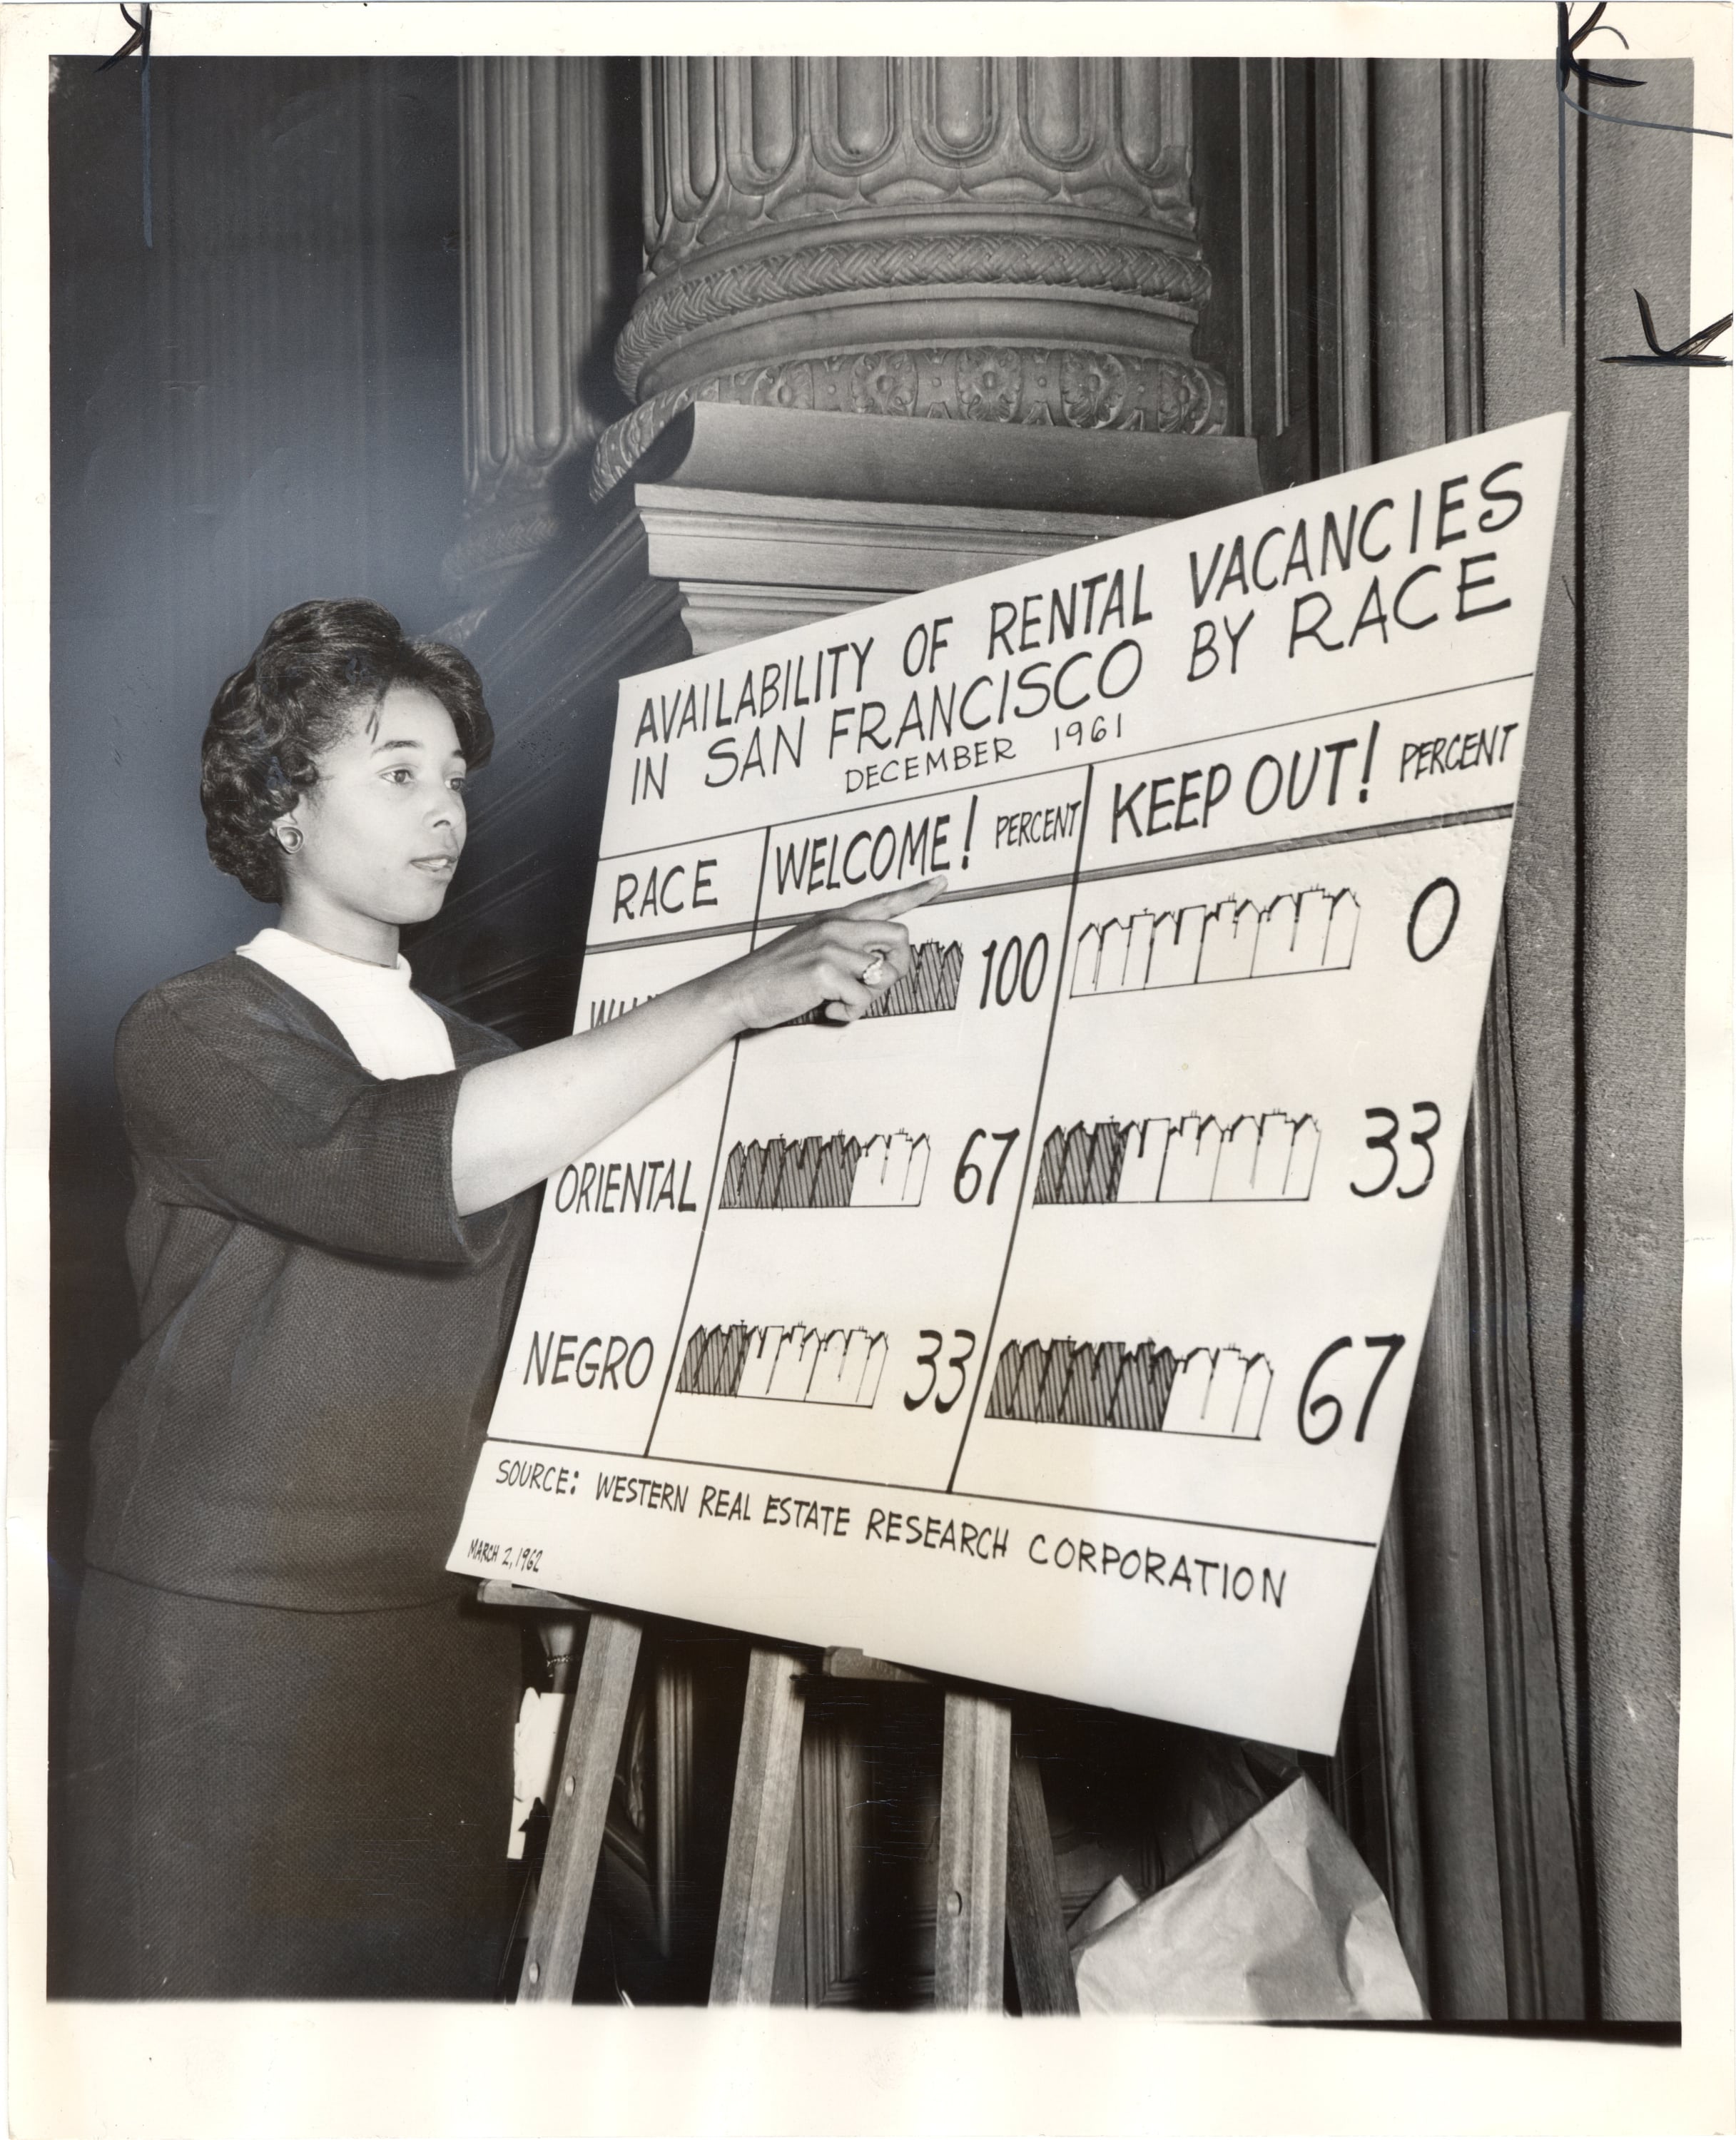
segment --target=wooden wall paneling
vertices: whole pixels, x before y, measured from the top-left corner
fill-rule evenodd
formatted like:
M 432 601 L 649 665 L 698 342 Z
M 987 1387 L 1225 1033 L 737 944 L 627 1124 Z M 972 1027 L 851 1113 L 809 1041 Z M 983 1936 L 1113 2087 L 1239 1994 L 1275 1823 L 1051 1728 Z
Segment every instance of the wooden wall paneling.
M 1340 1746 L 1330 1770 L 1332 1804 L 1390 1902 L 1398 1936 L 1426 2007 L 1430 1999 L 1429 1946 L 1425 1870 L 1417 1792 L 1415 1742 L 1402 1510 L 1396 1499 L 1386 1521 L 1347 1699 Z
M 1465 1205 L 1468 1291 L 1474 1341 L 1470 1349 L 1478 1521 L 1482 1579 L 1493 1820 L 1508 2010 L 1513 2019 L 1532 2020 L 1542 2014 L 1540 1903 L 1530 1827 L 1530 1760 L 1525 1723 L 1518 1558 L 1524 1548 L 1518 1534 L 1513 1464 L 1513 1399 L 1507 1353 L 1507 1254 L 1498 1166 L 1502 1136 L 1493 1018 L 1481 1039 L 1468 1137 Z
M 1317 249 L 1330 238 L 1336 187 L 1323 184 L 1319 157 L 1320 125 L 1331 130 L 1336 105 L 1316 61 L 1243 60 L 1194 62 L 1195 186 L 1201 240 L 1212 283 L 1195 341 L 1202 359 L 1224 372 L 1231 433 L 1287 444 L 1282 480 L 1305 480 L 1317 472 L 1316 400 L 1322 340 L 1332 326 L 1317 266 Z
M 1376 453 L 1382 458 L 1395 457 L 1439 443 L 1446 434 L 1440 62 L 1432 61 L 1381 60 L 1372 62 L 1371 110 L 1372 310 Z
M 1481 206 L 1483 187 L 1483 62 L 1449 59 L 1440 62 L 1440 188 L 1442 340 L 1445 435 L 1450 439 L 1468 436 L 1482 428 L 1481 293 Z
M 803 1907 L 806 1931 L 806 2004 L 814 2006 L 854 2004 L 861 1995 L 868 1971 L 864 1934 L 872 1872 L 867 1819 L 872 1791 L 865 1706 L 826 1706 L 815 1716 L 804 1750 L 802 1843 Z
M 1431 2012 L 1439 2020 L 1501 2020 L 1508 2017 L 1505 1953 L 1493 1799 L 1469 1336 L 1470 1303 L 1463 1186 L 1454 1185 L 1439 1279 L 1405 1433 L 1400 1488 L 1405 1519 L 1420 1800 L 1426 1877 Z
M 1339 218 L 1340 416 L 1339 466 L 1348 469 L 1367 464 L 1373 456 L 1370 63 L 1364 59 L 1335 62 L 1337 120 L 1336 138 Z
M 833 1686 L 810 1686 L 800 1777 L 798 1828 L 790 1854 L 785 1941 L 778 1963 L 777 2001 L 808 2005 L 908 2008 L 926 2003 L 932 1992 L 933 1872 L 937 1813 L 935 1762 L 939 1696 L 932 1687 Z
M 1279 359 L 1282 367 L 1281 389 L 1274 417 L 1278 431 L 1302 434 L 1290 458 L 1296 480 L 1310 479 L 1321 473 L 1322 342 L 1331 317 L 1330 291 L 1320 264 L 1321 238 L 1336 225 L 1336 197 L 1322 191 L 1320 139 L 1323 125 L 1329 129 L 1336 113 L 1331 73 L 1321 62 L 1292 59 L 1273 65 L 1279 101 L 1277 199 L 1273 207 L 1277 239 L 1277 296 L 1282 315 Z
M 1193 160 L 1200 242 L 1210 282 L 1194 341 L 1199 356 L 1226 379 L 1227 429 L 1235 435 L 1251 436 L 1245 420 L 1245 381 L 1241 95 L 1241 61 L 1232 59 L 1195 59 L 1191 66 Z
M 1376 1568 L 1369 1613 L 1372 1642 L 1375 1711 L 1378 1741 L 1380 1802 L 1387 1867 L 1385 1887 L 1400 1937 L 1425 2005 L 1430 1988 L 1427 1905 L 1416 1769 L 1416 1735 L 1402 1511 L 1395 1507 L 1390 1514 Z
M 1570 1818 L 1552 1607 L 1539 1541 L 1542 1525 L 1535 1421 L 1531 1401 L 1523 1235 L 1518 1178 L 1504 929 L 1498 947 L 1474 1093 L 1466 1205 L 1473 1346 L 1473 1407 L 1489 1701 L 1491 1771 L 1509 2010 L 1514 2020 L 1577 2019 L 1584 2013 L 1584 1967 L 1577 1870 Z
M 1405 1459 L 1413 1541 L 1445 1515 L 1452 1549 L 1418 1568 L 1420 1711 L 1430 1751 L 1425 1848 L 1443 1917 L 1432 1947 L 1448 1964 L 1439 2011 L 1467 2012 L 1496 1996 L 1490 1926 L 1499 1931 L 1501 2010 L 1512 2019 L 1572 2018 L 1582 2010 L 1581 1945 L 1550 1603 L 1541 1558 L 1542 1514 L 1532 1422 L 1504 953 L 1498 953 L 1439 1298 L 1425 1354 L 1420 1450 Z M 1439 437 L 1467 436 L 1483 425 L 1482 287 L 1485 71 L 1481 62 L 1453 61 L 1438 66 L 1439 218 L 1412 254 L 1439 238 L 1438 349 L 1415 346 L 1421 337 L 1400 336 L 1382 307 L 1394 375 L 1383 378 L 1382 420 L 1416 434 L 1436 423 Z M 1387 76 L 1394 108 L 1413 125 L 1408 207 L 1426 215 L 1430 128 L 1426 74 Z M 1464 1301 L 1445 1323 L 1448 1299 L 1463 1284 Z M 1464 1526 L 1474 1516 L 1475 1560 Z M 1446 1714 L 1435 1715 L 1436 1691 L 1448 1697 Z M 1428 405 L 1439 378 L 1439 415 Z
M 1345 468 L 1341 395 L 1346 362 L 1344 160 L 1341 140 L 1345 120 L 1342 83 L 1336 62 L 1319 61 L 1308 66 L 1302 101 L 1308 121 L 1302 149 L 1306 163 L 1299 189 L 1307 209 L 1299 244 L 1304 272 L 1295 278 L 1304 285 L 1311 305 L 1307 335 L 1316 359 L 1308 421 L 1312 433 L 1311 472 L 1319 476 Z
M 1508 1469 L 1514 1443 L 1500 1317 L 1492 1317 L 1511 1220 L 1504 1207 L 1498 1084 L 1484 1078 L 1483 1106 L 1474 1107 L 1449 1227 L 1441 1282 L 1423 1352 L 1403 1469 L 1433 1985 L 1435 2012 L 1443 2018 L 1529 2017 L 1541 2011 L 1544 1980 L 1529 1750 L 1532 1734 L 1551 1725 L 1517 1642 L 1525 1617 L 1514 1580 L 1530 1553 L 1517 1485 Z M 1471 432 L 1482 422 L 1480 262 L 1483 73 L 1479 62 L 1378 61 L 1373 73 L 1374 235 L 1377 447 L 1384 456 Z
M 1690 61 L 1646 60 L 1634 93 L 1591 88 L 1585 100 L 1603 111 L 1650 120 L 1653 129 L 1581 121 L 1582 309 L 1579 322 L 1579 734 L 1575 860 L 1578 952 L 1575 1011 L 1579 1077 L 1573 1204 L 1578 1594 L 1573 1607 L 1584 1661 L 1586 1832 L 1594 1883 L 1599 2011 L 1610 2020 L 1681 2018 L 1679 1884 L 1698 1870 L 1678 1861 L 1684 1230 L 1685 935 L 1689 896 L 1686 791 L 1689 774 L 1689 488 L 1694 371 L 1602 365 L 1600 356 L 1634 349 L 1636 285 L 1664 323 L 1701 326 L 1690 280 L 1690 170 L 1704 145 L 1661 128 L 1692 123 L 1703 95 Z
M 1316 212 L 1312 267 L 1317 297 L 1317 472 L 1323 475 L 1366 465 L 1373 456 L 1371 360 L 1369 63 L 1364 60 L 1315 62 L 1313 86 Z
M 1529 1541 L 1539 1534 L 1535 1452 L 1510 1401 L 1503 1319 L 1486 1296 L 1523 1251 L 1494 1258 L 1518 1220 L 1503 1130 L 1499 1063 L 1488 1057 L 1449 1233 L 1441 1303 L 1424 1348 L 1420 1397 L 1395 1520 L 1388 1524 L 1331 1784 L 1334 1799 L 1384 1884 L 1426 1996 L 1431 1952 L 1441 1957 L 1436 2005 L 1443 2013 L 1568 2014 L 1577 1952 L 1547 1597 Z M 1478 63 L 1335 61 L 1287 73 L 1277 89 L 1254 63 L 1242 63 L 1244 187 L 1285 162 L 1265 153 L 1274 106 L 1282 105 L 1292 198 L 1300 141 L 1311 176 L 1311 218 L 1287 218 L 1291 416 L 1313 435 L 1274 460 L 1282 481 L 1357 465 L 1481 427 L 1481 283 L 1484 71 Z M 1243 204 L 1242 311 L 1252 356 L 1240 409 L 1277 408 L 1273 356 L 1261 382 L 1262 214 Z M 1318 366 L 1307 377 L 1293 356 L 1304 338 Z M 1419 1802 L 1419 1767 L 1426 1769 L 1427 1806 Z M 1312 293 L 1312 312 L 1293 294 L 1300 283 Z
M 1511 971 L 1503 926 L 1492 995 L 1488 1114 L 1502 1126 L 1498 1159 L 1502 1264 L 1497 1293 L 1503 1307 L 1504 1411 L 1490 1416 L 1505 1439 L 1493 1475 L 1503 1522 L 1518 1548 L 1501 1558 L 1516 1600 L 1508 1617 L 1516 1660 L 1514 1676 L 1523 1741 L 1521 1789 L 1500 1790 L 1497 1811 L 1504 1821 L 1508 1806 L 1529 1853 L 1528 1878 L 1534 1890 L 1540 2016 L 1554 2020 L 1586 2017 L 1588 1952 L 1581 1853 L 1576 1833 L 1555 1598 L 1548 1568 L 1540 1441 L 1531 1348 L 1532 1315 L 1521 1172 Z
M 1282 62 L 1246 58 L 1239 62 L 1240 153 L 1242 400 L 1236 426 L 1244 435 L 1275 438 L 1288 427 L 1289 399 L 1287 179 L 1289 171 L 1285 135 L 1286 74 Z
M 1312 268 L 1320 295 L 1320 361 L 1316 388 L 1317 471 L 1322 475 L 1366 465 L 1375 457 L 1374 417 L 1370 61 L 1346 59 L 1315 63 L 1315 155 L 1319 204 Z M 1403 1946 L 1425 2004 L 1429 2000 L 1428 1932 L 1417 1782 L 1408 1596 L 1402 1517 L 1395 1512 L 1385 1527 L 1346 1712 L 1346 1740 L 1360 1767 L 1352 1834 L 1377 1868 Z
M 1011 1711 L 1006 1702 L 949 1688 L 945 1695 L 945 1728 L 937 1887 L 935 2006 L 944 2011 L 998 2012 L 1003 2010 L 1005 1957 L 1008 1807 L 1011 1752 Z

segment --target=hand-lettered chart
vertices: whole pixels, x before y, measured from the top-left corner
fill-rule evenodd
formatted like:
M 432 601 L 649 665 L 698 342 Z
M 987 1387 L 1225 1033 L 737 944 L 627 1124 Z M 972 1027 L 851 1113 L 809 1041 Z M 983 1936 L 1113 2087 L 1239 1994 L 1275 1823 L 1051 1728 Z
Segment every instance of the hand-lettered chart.
M 1567 420 L 1557 415 L 782 635 L 624 682 L 576 1028 L 592 1028 L 822 910 L 944 871 L 948 891 L 910 915 L 913 970 L 854 1025 L 812 1019 L 742 1038 L 548 1184 L 534 1258 L 452 1567 L 802 1642 L 849 1644 L 906 1663 L 1323 1750 L 1332 1746 L 1432 1297 L 1464 1130 L 1523 761 Z

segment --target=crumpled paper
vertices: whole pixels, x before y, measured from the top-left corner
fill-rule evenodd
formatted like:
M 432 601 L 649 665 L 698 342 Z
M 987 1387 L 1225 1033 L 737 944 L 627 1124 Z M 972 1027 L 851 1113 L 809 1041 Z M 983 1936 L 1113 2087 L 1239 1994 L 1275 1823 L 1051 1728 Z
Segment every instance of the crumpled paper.
M 547 1809 L 553 1803 L 553 1778 L 569 1696 L 565 1694 L 525 1688 L 514 1732 L 514 1794 L 507 1853 L 509 1860 L 521 1860 L 526 1853 L 526 1826 L 539 1799 Z
M 1120 1877 L 1110 1883 L 1076 1920 L 1069 1935 L 1081 2012 L 1242 2020 L 1420 2020 L 1427 2018 L 1383 1894 L 1310 1780 L 1301 1776 L 1184 1876 L 1143 1902 Z

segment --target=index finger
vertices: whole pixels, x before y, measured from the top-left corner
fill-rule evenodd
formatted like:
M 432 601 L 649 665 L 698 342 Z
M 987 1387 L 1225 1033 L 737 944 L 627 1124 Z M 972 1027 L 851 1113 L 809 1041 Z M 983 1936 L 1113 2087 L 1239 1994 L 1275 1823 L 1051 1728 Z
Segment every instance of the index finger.
M 932 899 L 945 890 L 948 881 L 944 876 L 937 874 L 913 885 L 877 894 L 839 910 L 845 918 L 870 920 L 892 919 Z

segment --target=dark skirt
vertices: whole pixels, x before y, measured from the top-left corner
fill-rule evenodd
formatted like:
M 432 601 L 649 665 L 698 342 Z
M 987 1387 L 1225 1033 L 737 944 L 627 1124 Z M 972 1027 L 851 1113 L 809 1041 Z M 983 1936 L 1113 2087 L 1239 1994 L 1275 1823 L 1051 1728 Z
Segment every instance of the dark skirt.
M 305 1612 L 181 1596 L 91 1571 L 81 1602 L 74 1664 L 66 1782 L 68 1989 L 77 1998 L 487 1999 L 494 1995 L 511 1927 L 518 1872 L 505 1858 L 512 1805 L 512 1742 L 519 1686 L 519 1638 L 512 1615 L 487 1611 L 461 1590 L 434 1604 L 367 1612 Z

